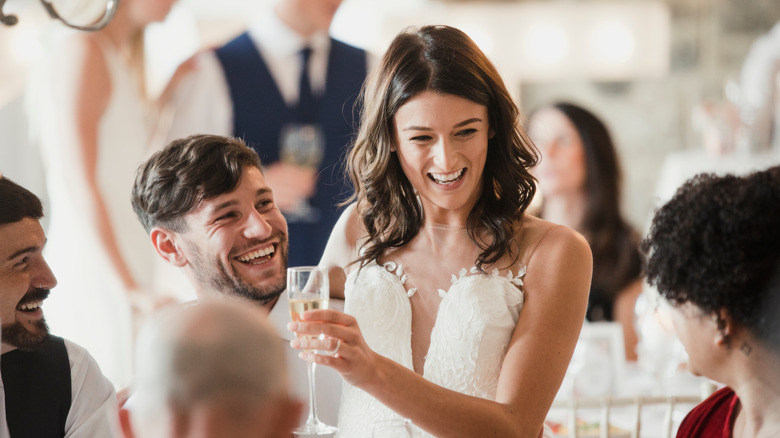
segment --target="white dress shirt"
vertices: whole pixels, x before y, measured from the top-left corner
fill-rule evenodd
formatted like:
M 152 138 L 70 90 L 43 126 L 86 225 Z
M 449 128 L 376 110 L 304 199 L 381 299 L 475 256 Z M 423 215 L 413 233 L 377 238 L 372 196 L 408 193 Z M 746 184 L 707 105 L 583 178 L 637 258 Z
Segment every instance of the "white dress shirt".
M 213 50 L 208 50 L 197 54 L 194 70 L 184 77 L 174 91 L 170 102 L 171 118 L 167 141 L 199 133 L 231 136 L 233 131 L 233 107 L 227 82 L 221 65 Z M 248 33 L 264 60 L 283 98 L 288 105 L 293 106 L 298 100 L 298 84 L 302 62 L 301 50 L 308 45 L 313 51 L 310 60 L 310 77 L 312 89 L 316 95 L 324 92 L 330 43 L 330 37 L 324 33 L 315 34 L 307 41 L 283 23 L 274 12 L 270 12 L 263 15 L 249 27 Z
M 65 438 L 82 438 L 109 437 L 115 436 L 113 427 L 117 413 L 117 399 L 114 387 L 111 383 L 101 372 L 96 362 L 85 349 L 65 338 L 65 345 L 69 360 L 70 366 L 72 398 L 71 405 L 65 424 Z M 4 387 L 0 378 L 0 438 L 6 438 L 10 436 L 7 426 Z

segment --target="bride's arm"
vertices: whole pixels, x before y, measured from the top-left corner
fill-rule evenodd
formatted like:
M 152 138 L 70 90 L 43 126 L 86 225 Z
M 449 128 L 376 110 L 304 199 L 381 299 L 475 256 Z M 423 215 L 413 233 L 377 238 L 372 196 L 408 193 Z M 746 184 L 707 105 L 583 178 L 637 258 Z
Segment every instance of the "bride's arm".
M 119 279 L 128 291 L 136 290 L 138 286 L 122 256 L 115 236 L 116 230 L 110 220 L 107 207 L 98 186 L 98 127 L 107 107 L 112 91 L 111 80 L 104 56 L 97 42 L 87 36 L 79 35 L 66 39 L 59 54 L 58 71 L 53 99 L 57 116 L 56 121 L 61 131 L 61 146 L 67 152 L 63 155 L 69 161 L 61 164 L 72 167 L 66 172 L 69 187 L 77 204 L 72 207 L 83 212 L 83 217 L 98 236 L 97 240 Z
M 346 272 L 349 264 L 357 258 L 356 242 L 363 227 L 356 212 L 356 207 L 353 203 L 345 209 L 331 233 L 319 265 L 328 268 L 331 298 L 344 298 L 344 284 L 346 280 Z
M 333 367 L 349 382 L 365 391 L 418 426 L 439 437 L 537 437 L 568 366 L 584 317 L 592 269 L 590 249 L 583 238 L 567 228 L 555 227 L 540 243 L 528 264 L 524 287 L 525 301 L 503 362 L 495 402 L 458 393 L 433 384 L 414 372 L 372 351 L 365 343 L 355 320 L 351 316 L 335 311 L 315 311 L 304 314 L 305 319 L 311 321 L 322 320 L 328 323 L 299 323 L 297 332 L 312 334 L 322 332 L 331 337 L 343 339 L 336 357 L 315 355 L 315 362 Z

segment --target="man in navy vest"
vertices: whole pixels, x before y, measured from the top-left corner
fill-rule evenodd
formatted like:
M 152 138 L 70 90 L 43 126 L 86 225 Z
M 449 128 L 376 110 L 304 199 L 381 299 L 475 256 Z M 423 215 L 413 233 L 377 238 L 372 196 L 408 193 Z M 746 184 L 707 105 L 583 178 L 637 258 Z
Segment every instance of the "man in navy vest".
M 42 204 L 38 197 L 5 177 L 0 177 L 0 319 L 2 323 L 2 355 L 0 359 L 2 386 L 0 393 L 0 437 L 112 437 L 111 420 L 116 415 L 117 403 L 114 387 L 101 373 L 95 360 L 81 347 L 66 340 L 49 334 L 41 307 L 51 288 L 56 287 L 56 279 L 41 255 L 46 239 L 39 221 L 43 215 Z
M 367 52 L 329 37 L 328 30 L 342 0 L 277 0 L 272 12 L 259 17 L 247 31 L 218 49 L 202 52 L 180 69 L 182 77 L 172 94 L 173 118 L 168 139 L 182 138 L 190 134 L 203 133 L 240 137 L 256 151 L 265 165 L 264 173 L 268 183 L 273 188 L 289 226 L 290 244 L 290 266 L 317 264 L 339 215 L 338 204 L 349 196 L 351 189 L 347 184 L 341 160 L 356 128 L 358 113 L 355 102 L 367 73 Z

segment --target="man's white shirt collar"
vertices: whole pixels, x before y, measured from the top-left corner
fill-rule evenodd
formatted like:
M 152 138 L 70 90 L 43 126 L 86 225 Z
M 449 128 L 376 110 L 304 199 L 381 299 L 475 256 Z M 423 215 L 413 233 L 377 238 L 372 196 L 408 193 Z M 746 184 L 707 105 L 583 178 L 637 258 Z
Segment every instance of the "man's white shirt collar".
M 311 47 L 315 53 L 326 53 L 330 45 L 330 38 L 327 33 L 319 32 L 313 35 L 307 40 L 283 23 L 275 13 L 271 11 L 270 13 L 262 14 L 259 19 L 253 22 L 249 27 L 248 32 L 251 39 L 256 46 L 260 48 L 266 53 L 274 57 L 297 56 L 300 51 L 307 45 Z
M 289 307 L 288 302 L 287 292 L 285 289 L 282 293 L 272 309 L 269 311 L 268 318 L 273 325 L 279 336 L 288 341 L 293 339 L 294 337 L 293 333 L 287 329 L 287 325 L 290 321 Z

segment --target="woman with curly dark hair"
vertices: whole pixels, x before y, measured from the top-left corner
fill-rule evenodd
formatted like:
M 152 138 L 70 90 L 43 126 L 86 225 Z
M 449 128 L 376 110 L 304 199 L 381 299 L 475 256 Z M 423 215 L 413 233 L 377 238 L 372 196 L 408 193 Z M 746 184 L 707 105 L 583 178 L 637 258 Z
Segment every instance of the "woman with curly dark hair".
M 688 181 L 655 215 L 650 233 L 641 245 L 648 257 L 646 273 L 648 280 L 671 305 L 671 321 L 689 356 L 688 366 L 694 374 L 703 375 L 726 385 L 690 412 L 678 430 L 678 437 L 778 437 L 780 431 L 780 166 L 743 177 L 701 174 Z
M 357 192 L 333 233 L 321 263 L 331 268 L 333 282 L 345 292 L 345 313 L 321 309 L 304 314 L 305 322 L 290 325 L 299 334 L 325 333 L 329 340 L 294 340 L 296 348 L 335 348 L 336 355 L 302 355 L 336 370 L 345 378 L 338 426 L 340 437 L 370 437 L 372 423 L 382 418 L 407 417 L 419 428 L 414 436 L 503 437 L 537 437 L 568 366 L 584 317 L 592 266 L 588 244 L 577 232 L 524 214 L 534 194 L 534 179 L 527 170 L 537 162 L 536 151 L 519 124 L 518 110 L 492 63 L 463 32 L 447 26 L 427 26 L 398 34 L 363 90 L 363 112 L 359 134 L 349 156 L 348 171 Z
M 564 102 L 555 102 L 535 110 L 528 118 L 529 134 L 543 156 L 533 173 L 539 180 L 539 189 L 542 195 L 541 218 L 573 228 L 582 234 L 589 242 L 593 255 L 594 270 L 586 317 L 590 321 L 617 321 L 623 328 L 626 359 L 634 361 L 637 357 L 636 348 L 638 340 L 635 328 L 634 306 L 642 290 L 639 235 L 623 217 L 620 206 L 621 171 L 616 149 L 608 129 L 599 117 L 581 106 Z

